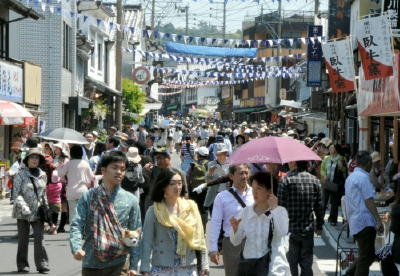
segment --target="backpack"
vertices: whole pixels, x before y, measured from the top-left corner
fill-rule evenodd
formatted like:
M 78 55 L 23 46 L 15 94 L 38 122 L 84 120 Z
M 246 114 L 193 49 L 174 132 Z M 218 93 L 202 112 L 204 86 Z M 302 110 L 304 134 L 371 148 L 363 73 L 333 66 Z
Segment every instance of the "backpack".
M 141 177 L 138 170 L 137 171 L 138 164 L 136 164 L 132 162 L 128 162 L 128 163 L 125 174 L 123 181 L 122 179 L 121 187 L 127 191 L 132 192 L 136 192 L 140 185 L 140 181 Z
M 201 184 L 206 182 L 207 165 L 208 161 L 209 160 L 202 160 L 191 163 L 192 168 L 189 181 L 190 185 L 190 191 L 192 190 Z

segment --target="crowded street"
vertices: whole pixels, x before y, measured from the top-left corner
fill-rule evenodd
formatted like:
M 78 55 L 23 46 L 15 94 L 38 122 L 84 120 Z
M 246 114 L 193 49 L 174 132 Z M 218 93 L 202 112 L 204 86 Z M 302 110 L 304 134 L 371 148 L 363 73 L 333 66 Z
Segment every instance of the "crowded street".
M 11 213 L 12 207 L 7 200 L 0 200 L 0 236 L 1 250 L 3 254 L 1 265 L 0 275 L 13 275 L 18 274 L 14 267 L 14 262 L 16 251 L 15 245 L 17 241 L 15 235 L 16 225 L 15 220 L 11 218 Z M 69 276 L 74 276 L 81 275 L 81 266 L 80 262 L 73 260 L 70 256 L 70 250 L 67 242 L 68 238 L 68 233 L 61 233 L 55 236 L 53 235 L 46 235 L 44 244 L 49 255 L 52 256 L 52 265 L 54 268 L 50 275 Z M 330 245 L 327 237 L 314 237 L 315 247 L 313 269 L 315 276 L 327 276 L 334 275 L 335 269 L 335 263 L 336 253 L 333 247 Z M 220 276 L 224 275 L 223 270 L 223 266 L 219 266 L 211 265 L 210 271 L 210 275 Z M 180 162 L 178 157 L 175 153 L 173 160 L 174 166 L 179 166 Z M 33 262 L 33 256 L 31 256 L 29 261 Z M 35 273 L 30 273 L 34 275 Z

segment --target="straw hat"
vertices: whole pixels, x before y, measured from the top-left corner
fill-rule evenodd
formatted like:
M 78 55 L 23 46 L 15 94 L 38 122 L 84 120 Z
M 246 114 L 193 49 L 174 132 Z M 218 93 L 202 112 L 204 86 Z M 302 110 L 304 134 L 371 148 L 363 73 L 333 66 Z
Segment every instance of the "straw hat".
M 330 138 L 324 137 L 326 138 L 321 139 L 320 143 L 323 144 L 327 149 L 331 144 L 332 146 L 332 140 L 328 139 Z
M 127 153 L 126 154 L 127 160 L 137 164 L 138 163 L 141 161 L 141 158 L 139 154 L 138 148 L 134 147 L 130 147 Z

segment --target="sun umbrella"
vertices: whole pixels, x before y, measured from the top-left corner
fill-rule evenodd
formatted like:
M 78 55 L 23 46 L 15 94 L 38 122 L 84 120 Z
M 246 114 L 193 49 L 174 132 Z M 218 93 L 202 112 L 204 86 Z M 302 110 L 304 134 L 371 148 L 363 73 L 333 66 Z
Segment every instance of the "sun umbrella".
M 275 163 L 282 164 L 294 161 L 302 161 L 321 160 L 321 158 L 305 145 L 294 139 L 287 137 L 280 137 L 271 136 L 252 140 L 241 146 L 235 150 L 230 158 L 230 164 L 255 163 Z
M 56 129 L 51 129 L 42 133 L 39 137 L 48 140 L 50 140 L 62 142 L 70 144 L 88 144 L 88 143 L 85 137 L 80 133 L 72 129 L 68 128 L 54 128 Z

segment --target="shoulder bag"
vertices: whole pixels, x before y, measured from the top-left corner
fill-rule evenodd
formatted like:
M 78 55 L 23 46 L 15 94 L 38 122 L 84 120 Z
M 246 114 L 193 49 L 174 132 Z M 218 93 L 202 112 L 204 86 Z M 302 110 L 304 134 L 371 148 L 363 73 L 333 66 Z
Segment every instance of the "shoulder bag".
M 51 212 L 49 208 L 45 203 L 44 197 L 44 193 L 41 201 L 38 195 L 37 188 L 34 181 L 33 177 L 30 177 L 31 182 L 34 188 L 34 191 L 38 201 L 40 204 L 39 208 L 38 206 L 37 216 L 38 216 L 40 221 L 50 223 L 51 221 Z
M 273 219 L 271 218 L 269 227 L 268 244 L 268 251 L 263 257 L 259 258 L 245 259 L 243 256 L 243 251 L 241 252 L 241 256 L 239 264 L 238 272 L 236 276 L 264 276 L 268 275 L 269 267 L 271 261 L 271 257 L 273 233 L 274 226 L 273 225 Z M 269 217 L 270 211 L 268 211 L 264 214 Z

